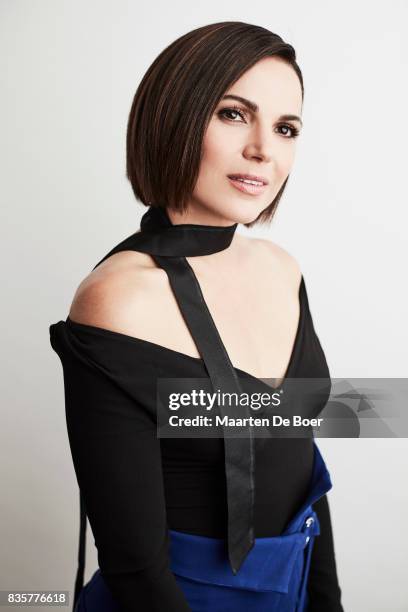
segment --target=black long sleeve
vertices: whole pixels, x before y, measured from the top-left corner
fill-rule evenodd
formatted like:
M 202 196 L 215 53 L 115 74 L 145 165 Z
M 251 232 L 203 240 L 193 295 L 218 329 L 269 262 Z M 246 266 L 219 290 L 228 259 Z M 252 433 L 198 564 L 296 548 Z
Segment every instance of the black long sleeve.
M 308 584 L 309 606 L 308 612 L 344 612 L 341 602 L 341 591 L 338 580 L 331 520 L 329 504 L 327 495 L 325 495 L 312 505 L 320 522 L 321 535 L 316 537 L 313 546 Z
M 70 447 L 77 479 L 83 495 L 98 554 L 98 560 L 102 576 L 124 612 L 187 612 L 191 610 L 169 567 L 167 549 L 167 530 L 160 448 L 155 425 L 143 409 L 99 367 L 78 346 L 69 351 L 51 334 L 52 344 L 62 359 L 64 376 L 66 416 Z
M 98 560 L 103 578 L 124 612 L 142 610 L 147 611 L 187 612 L 191 609 L 171 569 L 168 552 L 168 528 L 209 537 L 224 537 L 226 519 L 225 484 L 222 441 L 217 439 L 161 439 L 157 437 L 155 384 L 158 377 L 205 377 L 205 370 L 201 361 L 135 338 L 94 327 L 60 321 L 50 327 L 51 343 L 63 364 L 67 427 L 74 468 L 84 499 L 98 554 Z M 299 438 L 291 440 L 274 440 L 274 444 L 265 445 L 257 458 L 256 531 L 261 538 L 279 534 L 300 503 L 311 467 L 311 440 Z M 342 612 L 328 502 L 326 495 L 313 504 L 321 525 L 321 533 L 314 541 L 308 585 L 311 612 Z M 307 365 L 310 373 L 313 352 L 309 350 Z

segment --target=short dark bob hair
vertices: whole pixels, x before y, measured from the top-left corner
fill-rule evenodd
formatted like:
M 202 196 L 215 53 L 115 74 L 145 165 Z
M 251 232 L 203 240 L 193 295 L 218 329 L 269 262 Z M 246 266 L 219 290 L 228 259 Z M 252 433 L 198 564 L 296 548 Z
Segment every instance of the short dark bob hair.
M 202 144 L 206 128 L 218 103 L 224 94 L 250 67 L 263 58 L 270 56 L 279 57 L 292 66 L 300 80 L 303 102 L 304 92 L 302 73 L 296 62 L 296 51 L 278 35 L 260 26 L 234 21 L 227 21 L 207 25 L 190 31 L 173 42 L 158 55 L 145 74 L 135 94 L 128 120 L 126 147 L 127 151 L 126 166 L 127 175 L 136 198 L 146 205 L 169 207 L 181 212 L 185 211 L 198 177 L 202 151 Z M 253 222 L 245 224 L 249 228 L 256 223 L 266 223 L 272 219 L 289 177 L 288 176 L 274 199 Z

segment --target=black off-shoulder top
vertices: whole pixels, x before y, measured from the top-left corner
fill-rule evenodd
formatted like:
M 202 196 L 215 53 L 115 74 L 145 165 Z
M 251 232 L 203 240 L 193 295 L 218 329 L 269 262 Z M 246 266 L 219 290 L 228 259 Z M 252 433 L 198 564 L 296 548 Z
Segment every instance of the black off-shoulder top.
M 67 430 L 77 480 L 85 500 L 87 513 L 95 540 L 102 575 L 123 610 L 127 612 L 135 611 L 135 592 L 139 608 L 147 612 L 184 612 L 190 609 L 170 569 L 167 555 L 168 529 L 211 537 L 227 537 L 227 519 L 226 477 L 224 467 L 224 440 L 220 438 L 158 438 L 155 416 L 157 378 L 203 378 L 208 376 L 204 361 L 158 344 L 121 333 L 73 321 L 69 317 L 49 326 L 51 346 L 60 358 L 63 368 Z M 313 438 L 255 438 L 254 537 L 266 537 L 281 534 L 305 496 L 313 468 Z M 314 542 L 308 586 L 311 612 L 342 612 L 328 499 L 326 495 L 313 504 L 321 525 L 321 534 Z M 303 275 L 299 287 L 300 318 L 285 378 L 330 378 L 328 365 L 312 319 Z M 257 379 L 245 371 L 233 368 L 243 386 L 256 383 Z M 318 405 L 313 416 L 317 416 L 323 407 Z

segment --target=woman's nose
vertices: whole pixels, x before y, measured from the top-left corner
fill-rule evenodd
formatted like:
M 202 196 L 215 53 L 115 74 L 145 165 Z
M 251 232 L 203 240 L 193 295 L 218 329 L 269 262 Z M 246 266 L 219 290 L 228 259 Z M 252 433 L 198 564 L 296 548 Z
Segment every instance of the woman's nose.
M 256 157 L 266 162 L 270 162 L 273 158 L 274 147 L 276 150 L 276 144 L 274 141 L 274 134 L 273 134 L 270 126 L 266 127 L 258 127 L 251 132 L 244 150 L 244 155 L 248 157 Z

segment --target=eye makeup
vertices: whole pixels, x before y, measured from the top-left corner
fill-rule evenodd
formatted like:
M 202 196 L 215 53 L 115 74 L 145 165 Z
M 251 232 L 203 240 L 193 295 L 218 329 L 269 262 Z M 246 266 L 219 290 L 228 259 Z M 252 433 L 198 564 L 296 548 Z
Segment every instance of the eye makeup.
M 239 123 L 241 122 L 236 120 L 228 117 L 227 114 L 233 114 L 235 113 L 243 119 L 246 124 L 245 118 L 247 117 L 247 111 L 235 105 L 231 106 L 225 107 L 217 111 L 217 116 L 223 120 L 229 121 L 231 123 Z M 282 134 L 287 139 L 295 138 L 299 135 L 300 131 L 296 126 L 290 123 L 280 123 L 278 127 L 281 128 L 285 128 L 291 132 L 289 136 Z

